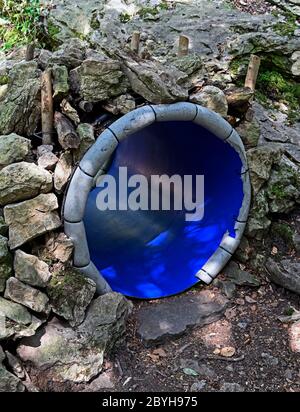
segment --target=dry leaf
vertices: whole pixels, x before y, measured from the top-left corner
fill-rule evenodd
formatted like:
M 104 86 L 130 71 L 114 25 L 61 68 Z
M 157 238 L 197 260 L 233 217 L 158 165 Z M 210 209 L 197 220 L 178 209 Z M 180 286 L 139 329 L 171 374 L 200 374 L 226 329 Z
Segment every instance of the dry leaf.
M 235 348 L 231 347 L 225 347 L 220 350 L 220 355 L 224 357 L 232 357 L 235 353 Z
M 158 356 L 161 357 L 166 357 L 167 355 L 165 351 L 163 350 L 165 349 L 159 348 L 156 349 L 152 351 L 154 352 L 152 352 L 153 354 Z

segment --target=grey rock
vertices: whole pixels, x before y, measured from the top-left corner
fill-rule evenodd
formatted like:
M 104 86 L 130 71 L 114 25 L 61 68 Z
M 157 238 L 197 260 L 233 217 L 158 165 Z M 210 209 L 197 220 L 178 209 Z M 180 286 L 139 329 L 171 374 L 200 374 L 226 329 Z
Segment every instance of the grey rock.
M 226 382 L 221 386 L 220 391 L 221 392 L 243 392 L 245 391 L 244 387 L 237 383 L 232 383 Z
M 111 351 L 115 344 L 122 336 L 125 330 L 125 321 L 131 306 L 127 300 L 119 294 L 115 293 L 110 293 L 99 297 L 93 301 L 88 310 L 85 321 L 75 329 L 65 326 L 56 318 L 49 322 L 41 332 L 32 338 L 22 340 L 17 352 L 22 361 L 31 364 L 37 376 L 43 376 L 47 375 L 52 382 L 64 382 L 68 381 L 77 382 L 88 382 L 102 371 L 103 357 Z
M 10 299 L 17 303 L 21 304 L 36 312 L 49 313 L 50 310 L 49 305 L 49 299 L 45 294 L 38 290 L 32 287 L 27 285 L 15 278 L 11 277 L 6 281 L 5 297 Z
M 52 56 L 52 52 L 48 50 L 44 49 L 42 49 L 39 54 L 37 62 L 38 62 L 39 67 L 43 70 L 44 70 L 47 68 L 49 61 Z
M 228 301 L 221 295 L 208 291 L 202 291 L 196 295 L 181 295 L 168 302 L 160 302 L 155 305 L 141 308 L 138 314 L 138 334 L 144 341 L 147 344 L 155 343 L 166 339 L 169 337 L 175 337 L 180 335 L 193 326 L 203 326 L 219 319 L 224 312 Z
M 60 157 L 58 162 L 55 168 L 54 175 L 54 187 L 57 193 L 62 193 L 67 184 L 70 177 L 72 173 L 73 165 L 73 157 L 70 151 L 65 151 Z
M 115 115 L 120 114 L 125 114 L 135 109 L 136 107 L 135 99 L 128 93 L 127 93 L 110 100 L 103 105 L 103 108 L 111 113 Z
M 20 379 L 24 379 L 26 375 L 23 367 L 21 363 L 17 357 L 12 354 L 8 351 L 5 351 L 6 356 L 9 366 L 15 375 Z
M 188 90 L 180 84 L 186 79 L 186 75 L 173 66 L 169 66 L 163 65 L 157 61 L 148 60 L 146 61 L 142 61 L 126 54 L 121 54 L 119 51 L 117 55 L 122 63 L 122 68 L 129 80 L 132 90 L 139 94 L 151 103 L 159 104 L 162 103 L 172 103 L 178 101 L 185 101 L 188 97 Z
M 54 262 L 58 261 L 62 263 L 68 262 L 71 258 L 73 251 L 73 244 L 71 240 L 63 233 L 50 233 L 46 235 L 45 243 L 43 244 L 38 243 L 34 249 L 34 253 L 38 255 L 40 259 L 47 261 Z
M 52 68 L 51 67 L 53 82 L 53 97 L 56 99 L 61 99 L 67 95 L 69 91 L 68 70 L 66 66 L 58 65 L 54 64 Z
M 250 246 L 248 239 L 244 236 L 243 236 L 241 240 L 240 244 L 234 255 L 235 259 L 242 263 L 246 263 L 250 258 L 252 253 L 252 249 Z
M 8 225 L 6 224 L 4 219 L 3 216 L 0 216 L 0 235 L 2 236 L 6 236 L 8 231 Z
M 243 121 L 236 129 L 240 136 L 246 148 L 253 148 L 257 146 L 259 140 L 260 134 L 260 125 L 258 121 L 254 118 L 252 121 Z
M 93 56 L 86 60 L 78 67 L 70 72 L 70 83 L 72 91 L 88 102 L 94 102 L 103 101 L 115 96 L 121 95 L 127 91 L 128 86 L 128 82 L 123 73 L 119 62 L 100 54 L 94 54 Z
M 281 156 L 282 152 L 279 147 L 268 144 L 270 145 L 264 145 L 248 150 L 247 153 L 248 164 L 250 172 L 251 182 L 254 194 L 258 193 L 262 186 L 270 177 L 272 166 L 276 160 L 277 162 Z
M 22 325 L 28 325 L 30 324 L 32 320 L 32 316 L 31 315 L 25 307 L 17 303 L 12 302 L 2 297 L 0 297 L 0 313 L 6 317 L 7 318 L 13 321 Z
M 253 92 L 250 88 L 231 86 L 224 91 L 226 98 L 227 102 L 230 107 L 237 108 L 243 107 L 248 104 L 250 100 L 253 96 Z
M 19 163 L 15 163 L 7 166 L 0 171 L 0 204 L 4 205 L 34 197 L 41 193 L 46 193 L 52 190 L 52 177 L 50 173 L 32 163 L 21 162 Z
M 246 235 L 250 237 L 256 238 L 260 240 L 262 239 L 265 233 L 270 226 L 271 222 L 268 215 L 269 211 L 268 199 L 267 197 L 266 190 L 263 189 L 255 196 L 250 212 L 246 228 Z
M 299 0 L 267 0 L 268 2 L 279 6 L 289 12 L 293 13 L 298 16 L 300 16 L 300 4 Z
M 78 66 L 82 63 L 86 56 L 86 50 L 87 44 L 83 41 L 77 38 L 73 38 L 61 45 L 51 56 L 48 61 L 48 65 L 51 66 L 58 65 L 65 66 L 69 69 L 72 69 Z
M 10 248 L 14 249 L 20 246 L 26 242 L 46 233 L 61 227 L 61 222 L 58 214 L 56 211 L 58 208 L 58 204 L 56 196 L 52 194 L 42 194 L 32 199 L 22 202 L 5 206 L 4 211 L 5 222 L 9 225 L 9 244 Z
M 205 380 L 201 380 L 196 382 L 191 385 L 190 390 L 192 392 L 198 392 L 205 388 L 205 387 L 207 384 L 207 382 Z
M 8 135 L 0 136 L 0 168 L 19 161 L 24 160 L 29 152 L 31 145 L 30 139 L 25 138 L 14 133 Z
M 0 348 L 0 392 L 24 392 L 25 388 L 23 384 L 20 379 L 13 374 L 6 370 L 5 366 L 3 365 L 3 361 L 5 358 L 5 356 L 1 347 Z
M 279 363 L 279 362 L 278 358 L 277 358 L 273 356 L 268 353 L 261 353 L 261 356 L 266 363 L 267 364 L 270 366 L 274 366 L 273 367 L 278 365 Z
M 36 129 L 40 120 L 40 79 L 39 81 L 40 72 L 37 68 L 37 63 L 33 61 L 28 62 L 22 62 L 17 64 L 10 70 L 8 87 L 4 96 L 0 101 L 0 135 L 6 135 L 14 132 L 20 135 L 31 135 Z
M 257 277 L 246 271 L 240 269 L 238 264 L 233 261 L 229 262 L 229 263 L 224 270 L 225 275 L 230 279 L 230 281 L 237 285 L 250 286 L 256 287 L 260 286 L 260 281 Z
M 270 177 L 266 191 L 268 198 L 269 210 L 273 213 L 286 213 L 292 210 L 300 198 L 300 167 L 298 167 L 284 155 L 283 155 L 280 160 L 275 164 L 270 176 Z
M 284 259 L 279 262 L 277 262 L 271 258 L 268 258 L 266 262 L 265 267 L 267 271 L 268 277 L 275 283 L 300 295 L 300 265 L 299 261 L 291 259 Z
M 236 289 L 236 287 L 234 283 L 230 281 L 224 281 L 217 279 L 215 279 L 213 283 L 215 286 L 219 287 L 228 299 L 230 299 L 234 296 Z
M 300 76 L 300 51 L 297 51 L 292 54 L 291 59 L 293 62 L 291 69 L 292 74 L 295 76 Z M 300 11 L 300 6 L 299 9 Z
M 80 144 L 78 148 L 74 150 L 74 160 L 75 162 L 79 162 L 90 147 L 94 144 L 95 140 L 93 126 L 87 123 L 81 123 L 77 128 L 77 134 L 79 135 L 80 139 Z
M 33 286 L 41 287 L 45 287 L 48 283 L 51 277 L 51 275 L 48 264 L 39 259 L 36 256 L 28 254 L 20 250 L 15 251 L 14 264 L 14 269 L 16 278 L 23 282 Z
M 3 292 L 5 288 L 6 281 L 10 276 L 12 272 L 12 257 L 9 251 L 8 246 L 8 239 L 1 235 L 0 236 L 0 292 Z
M 37 150 L 38 166 L 44 169 L 49 170 L 54 170 L 55 166 L 59 159 L 58 158 L 53 152 L 53 146 L 51 145 L 40 145 L 42 146 L 38 146 Z
M 85 312 L 95 293 L 96 289 L 95 283 L 90 279 L 83 276 L 76 270 L 72 268 L 65 268 L 64 270 L 58 271 L 53 273 L 52 278 L 47 289 L 47 293 L 49 297 L 53 312 L 67 320 L 68 320 L 71 326 L 77 326 L 84 320 Z
M 198 92 L 190 96 L 189 100 L 194 103 L 201 105 L 207 108 L 220 114 L 221 116 L 226 117 L 228 110 L 228 104 L 224 92 L 220 89 L 216 87 L 212 86 L 206 86 Z

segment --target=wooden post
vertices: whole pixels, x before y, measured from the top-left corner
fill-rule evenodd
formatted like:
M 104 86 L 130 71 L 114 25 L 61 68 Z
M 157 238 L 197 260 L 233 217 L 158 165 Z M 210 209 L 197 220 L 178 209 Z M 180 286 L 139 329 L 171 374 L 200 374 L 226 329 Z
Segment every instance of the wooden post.
M 179 36 L 178 51 L 178 56 L 180 57 L 188 55 L 189 47 L 189 38 L 183 35 L 181 35 Z
M 131 40 L 131 49 L 134 53 L 138 54 L 139 53 L 140 39 L 140 32 L 136 31 L 134 31 Z
M 54 119 L 55 129 L 56 127 L 59 142 L 63 149 L 70 149 L 78 148 L 80 143 L 80 138 L 76 132 L 74 127 L 71 121 L 62 114 L 59 112 L 55 112 Z
M 260 57 L 252 54 L 250 57 L 249 66 L 248 64 L 248 69 L 245 81 L 245 87 L 246 87 L 250 88 L 253 92 L 255 89 L 256 83 L 260 65 L 261 60 Z
M 29 44 L 28 43 L 26 50 L 26 54 L 25 59 L 26 61 L 30 61 L 33 60 L 35 51 L 35 44 L 33 43 Z
M 53 107 L 52 84 L 52 74 L 51 69 L 47 69 L 42 73 L 41 82 L 41 104 L 42 136 L 42 140 L 44 145 L 49 145 L 53 144 Z

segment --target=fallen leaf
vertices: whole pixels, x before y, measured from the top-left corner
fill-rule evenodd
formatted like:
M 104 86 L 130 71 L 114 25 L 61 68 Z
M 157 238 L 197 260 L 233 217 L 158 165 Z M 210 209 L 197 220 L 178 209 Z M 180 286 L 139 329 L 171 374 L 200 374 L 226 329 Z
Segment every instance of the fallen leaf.
M 165 349 L 159 348 L 156 349 L 152 351 L 154 352 L 152 352 L 153 354 L 158 356 L 161 357 L 166 357 L 167 355 L 165 351 L 163 350 Z
M 253 304 L 257 302 L 257 301 L 251 298 L 250 296 L 246 296 L 245 299 L 247 303 Z
M 194 369 L 188 368 L 184 368 L 183 370 L 184 374 L 191 376 L 198 376 L 198 374 Z
M 155 362 L 159 360 L 159 356 L 151 353 L 146 355 L 151 358 L 151 360 Z
M 220 350 L 220 355 L 224 357 L 232 357 L 235 353 L 236 352 L 235 348 L 231 347 L 225 347 Z

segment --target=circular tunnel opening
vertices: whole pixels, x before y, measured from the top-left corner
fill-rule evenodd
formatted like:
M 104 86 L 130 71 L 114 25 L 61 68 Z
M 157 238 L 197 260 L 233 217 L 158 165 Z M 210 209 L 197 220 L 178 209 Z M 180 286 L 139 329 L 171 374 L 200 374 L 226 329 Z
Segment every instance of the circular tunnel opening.
M 144 175 L 149 183 L 148 201 L 150 210 L 110 210 L 100 211 L 97 207 L 97 197 L 104 187 L 93 187 L 88 194 L 83 220 L 91 260 L 114 291 L 120 292 L 129 297 L 144 298 L 161 298 L 179 293 L 195 285 L 200 280 L 195 276 L 218 248 L 225 234 L 235 237 L 235 223 L 243 202 L 243 182 L 241 178 L 242 161 L 236 150 L 229 144 L 198 124 L 188 121 L 155 122 L 128 136 L 120 142 L 113 154 L 107 173 L 115 178 L 117 190 L 115 196 L 119 198 L 119 168 L 127 168 L 128 178 L 136 174 Z M 204 215 L 200 221 L 186 221 L 186 210 L 176 210 L 172 195 L 170 210 L 151 210 L 150 204 L 152 195 L 150 181 L 152 175 L 180 175 L 183 182 L 184 176 L 204 176 Z M 193 201 L 197 196 L 196 179 L 194 177 L 191 192 Z M 128 194 L 134 189 L 128 188 Z

